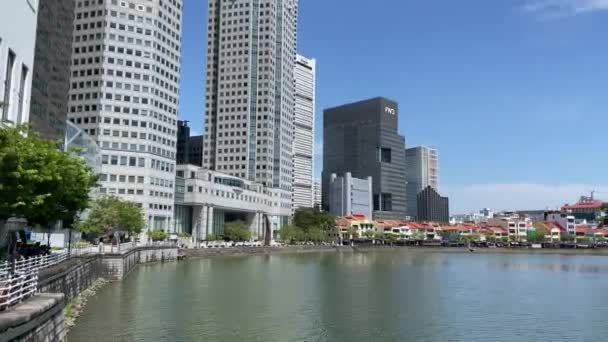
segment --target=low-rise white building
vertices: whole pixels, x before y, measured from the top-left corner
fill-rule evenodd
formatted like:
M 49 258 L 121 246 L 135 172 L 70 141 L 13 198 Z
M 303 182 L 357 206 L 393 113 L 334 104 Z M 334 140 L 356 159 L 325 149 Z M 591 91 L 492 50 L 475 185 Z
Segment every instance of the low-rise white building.
M 5 0 L 0 2 L 0 124 L 0 128 L 9 127 L 28 122 L 30 109 L 30 100 L 36 37 L 38 0 Z
M 172 232 L 191 234 L 194 242 L 205 240 L 208 235 L 222 235 L 225 222 L 241 220 L 250 228 L 253 240 L 263 240 L 268 244 L 273 238 L 273 233 L 289 220 L 291 213 L 291 192 L 275 188 L 268 188 L 258 183 L 214 171 L 207 170 L 193 165 L 177 165 L 175 205 L 175 223 Z
M 564 229 L 568 234 L 574 235 L 576 231 L 575 216 L 562 213 L 551 213 L 546 216 L 546 221 L 556 223 L 559 227 Z

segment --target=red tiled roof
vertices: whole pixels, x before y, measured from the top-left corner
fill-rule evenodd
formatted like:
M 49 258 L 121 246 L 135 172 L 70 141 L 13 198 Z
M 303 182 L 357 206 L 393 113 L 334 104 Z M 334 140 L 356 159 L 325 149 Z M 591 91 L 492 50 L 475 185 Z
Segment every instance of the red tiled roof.
M 558 229 L 561 231 L 559 232 L 564 232 L 567 230 L 561 226 L 561 225 L 554 221 L 549 221 L 544 223 L 550 228 L 548 229 Z
M 507 230 L 502 227 L 495 226 L 491 226 L 484 229 L 494 232 L 492 233 L 507 233 Z
M 461 225 L 445 226 L 441 227 L 442 232 L 443 231 L 477 231 L 481 229 L 479 226 L 472 224 L 459 224 Z
M 376 220 L 376 222 L 386 228 L 392 228 L 402 226 L 401 221 L 395 220 Z
M 565 204 L 562 208 L 562 210 L 573 209 L 598 209 L 602 207 L 604 202 L 600 201 L 590 201 L 588 202 L 580 202 L 572 205 L 568 204 Z

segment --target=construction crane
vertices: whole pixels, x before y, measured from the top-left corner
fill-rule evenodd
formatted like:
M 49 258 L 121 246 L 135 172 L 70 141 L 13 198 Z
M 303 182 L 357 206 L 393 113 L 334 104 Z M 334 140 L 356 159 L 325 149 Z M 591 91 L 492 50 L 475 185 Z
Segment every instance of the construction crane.
M 600 194 L 608 194 L 608 192 L 597 191 L 595 190 L 591 190 L 590 193 L 591 196 L 590 197 L 591 200 L 594 200 L 594 195 L 599 193 Z

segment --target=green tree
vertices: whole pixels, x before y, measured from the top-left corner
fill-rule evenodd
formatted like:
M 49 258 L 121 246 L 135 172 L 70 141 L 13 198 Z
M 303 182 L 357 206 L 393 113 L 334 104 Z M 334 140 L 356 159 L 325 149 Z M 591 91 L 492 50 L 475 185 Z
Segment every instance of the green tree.
M 222 239 L 218 236 L 213 234 L 208 234 L 206 237 L 206 241 L 216 241 Z
M 243 221 L 235 221 L 224 224 L 224 237 L 230 241 L 240 242 L 243 241 L 247 241 L 251 240 L 251 233 Z
M 326 241 L 328 237 L 328 234 L 320 228 L 316 227 L 311 229 L 307 232 L 307 239 L 305 240 L 311 241 L 317 243 L 319 243 L 323 241 Z
M 358 234 L 358 229 L 354 227 L 350 227 L 347 231 L 348 231 L 349 239 L 355 239 L 359 237 Z
M 279 231 L 279 238 L 284 242 L 290 244 L 294 243 L 297 239 L 296 234 L 297 236 L 297 229 L 295 226 L 291 225 L 283 225 Z
M 446 241 L 455 242 L 460 240 L 460 234 L 458 231 L 454 230 L 447 230 L 441 232 L 442 240 Z
M 414 240 L 424 240 L 426 235 L 425 234 L 423 231 L 417 230 L 416 231 L 413 235 Z
M 30 225 L 46 226 L 59 220 L 71 220 L 89 206 L 89 194 L 92 187 L 96 185 L 97 178 L 76 151 L 65 153 L 61 151 L 59 143 L 51 140 L 42 139 L 36 132 L 24 126 L 9 128 L 0 129 L 0 223 L 11 217 L 19 217 L 27 219 Z
M 325 212 L 321 212 L 313 208 L 300 208 L 295 211 L 293 220 L 293 224 L 297 227 L 305 231 L 314 228 L 318 228 L 324 231 L 329 232 L 335 227 L 335 216 L 329 213 Z
M 562 235 L 561 233 L 560 240 L 563 242 L 574 242 L 575 238 L 574 239 L 574 235 L 567 233 L 563 233 Z
M 389 243 L 391 246 L 395 243 L 396 243 L 398 238 L 397 237 L 395 234 L 387 234 L 385 237 L 385 241 Z
M 163 241 L 167 239 L 168 235 L 165 231 L 159 229 L 156 229 L 148 231 L 148 234 L 151 240 L 154 241 Z
M 369 239 L 373 239 L 375 235 L 375 230 L 371 229 L 373 230 L 367 230 L 364 232 L 364 236 L 368 238 Z
M 527 240 L 528 242 L 537 243 L 543 242 L 545 239 L 545 235 L 543 232 L 543 230 L 529 230 L 527 234 Z
M 493 234 L 495 233 L 487 233 L 486 236 L 486 241 L 491 242 L 495 242 L 497 241 L 497 237 Z
M 113 196 L 106 196 L 95 201 L 90 211 L 85 219 L 76 225 L 77 230 L 94 236 L 107 235 L 117 231 L 122 231 L 134 234 L 139 234 L 145 226 L 144 218 L 142 209 L 133 203 Z

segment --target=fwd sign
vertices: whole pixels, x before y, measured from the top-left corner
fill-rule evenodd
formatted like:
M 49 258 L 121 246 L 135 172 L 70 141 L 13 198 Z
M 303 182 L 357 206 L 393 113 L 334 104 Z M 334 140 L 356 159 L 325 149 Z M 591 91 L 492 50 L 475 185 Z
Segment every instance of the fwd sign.
M 388 107 L 385 107 L 385 113 L 391 114 L 392 115 L 396 115 L 396 110 L 392 108 Z

